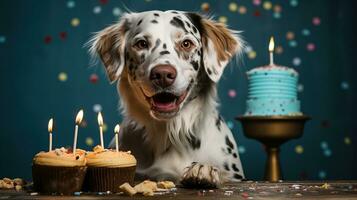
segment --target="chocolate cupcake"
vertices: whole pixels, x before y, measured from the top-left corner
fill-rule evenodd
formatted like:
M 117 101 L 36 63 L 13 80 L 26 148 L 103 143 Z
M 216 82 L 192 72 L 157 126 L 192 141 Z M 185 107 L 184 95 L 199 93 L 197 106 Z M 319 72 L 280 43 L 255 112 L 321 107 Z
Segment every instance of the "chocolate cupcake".
M 74 192 L 81 191 L 87 167 L 86 166 L 85 151 L 78 149 L 76 151 L 76 156 L 69 150 L 62 147 L 49 152 L 41 152 L 35 155 L 33 159 L 32 171 L 32 175 L 34 184 L 34 188 L 37 192 L 51 194 L 53 193 L 67 195 L 72 195 Z
M 85 189 L 90 191 L 97 192 L 104 192 L 108 191 L 115 192 L 120 192 L 119 186 L 128 181 L 132 186 L 134 182 L 135 171 L 137 162 L 134 156 L 130 152 L 126 152 L 104 149 L 100 146 L 95 146 L 92 152 L 87 152 L 86 158 L 87 160 L 87 167 L 88 167 L 85 180 Z

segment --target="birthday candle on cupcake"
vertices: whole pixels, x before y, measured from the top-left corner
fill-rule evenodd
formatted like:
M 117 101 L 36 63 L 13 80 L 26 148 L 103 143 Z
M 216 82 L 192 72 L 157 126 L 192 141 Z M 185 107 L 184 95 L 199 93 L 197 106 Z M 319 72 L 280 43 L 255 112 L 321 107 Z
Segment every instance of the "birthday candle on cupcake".
M 269 49 L 270 61 L 270 65 L 274 65 L 274 60 L 273 56 L 274 48 L 274 39 L 275 38 L 271 37 L 269 43 Z
M 49 151 L 52 151 L 52 136 L 53 122 L 53 118 L 51 118 L 48 123 L 48 127 L 49 137 Z
M 115 135 L 115 139 L 116 149 L 117 153 L 119 150 L 118 137 L 119 131 L 120 133 L 120 128 L 119 124 L 117 124 L 114 129 Z
M 103 133 L 103 118 L 101 112 L 98 112 L 98 114 L 97 118 L 99 127 L 100 137 L 100 142 L 102 147 L 104 148 L 104 144 Z
M 74 140 L 73 149 L 73 153 L 75 156 L 77 143 L 78 131 L 78 127 L 81 122 L 83 118 L 83 110 L 81 109 L 78 113 L 75 120 L 76 125 L 75 126 Z

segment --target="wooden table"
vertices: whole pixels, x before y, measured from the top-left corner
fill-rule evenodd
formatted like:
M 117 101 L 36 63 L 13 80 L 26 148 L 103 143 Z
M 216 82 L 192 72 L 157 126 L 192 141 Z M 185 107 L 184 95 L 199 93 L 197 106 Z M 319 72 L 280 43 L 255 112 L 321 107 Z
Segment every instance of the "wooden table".
M 54 199 L 61 199 L 65 200 L 70 199 L 130 199 L 134 200 L 139 199 L 189 199 L 187 200 L 196 199 L 257 199 L 255 200 L 264 199 L 333 199 L 357 199 L 357 181 L 338 181 L 316 182 L 289 182 L 271 183 L 261 182 L 246 181 L 239 183 L 229 183 L 222 186 L 222 188 L 213 190 L 198 190 L 178 188 L 165 192 L 156 192 L 154 197 L 145 197 L 140 195 L 136 195 L 131 197 L 120 194 L 100 194 L 96 193 L 90 194 L 83 193 L 78 196 L 59 196 L 31 195 L 30 192 L 25 191 L 5 190 L 0 190 L 0 199 L 22 199 L 26 200 L 43 199 L 49 200 Z

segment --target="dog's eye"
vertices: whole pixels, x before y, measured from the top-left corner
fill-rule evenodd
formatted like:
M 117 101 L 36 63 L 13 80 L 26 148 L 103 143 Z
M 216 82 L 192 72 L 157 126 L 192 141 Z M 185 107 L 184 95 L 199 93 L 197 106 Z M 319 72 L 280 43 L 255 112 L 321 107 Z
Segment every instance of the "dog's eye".
M 192 41 L 187 39 L 185 40 L 181 43 L 181 47 L 185 50 L 187 51 L 192 49 L 194 45 Z
M 135 47 L 137 47 L 139 49 L 147 49 L 148 48 L 148 44 L 147 41 L 143 40 L 140 40 L 135 43 Z

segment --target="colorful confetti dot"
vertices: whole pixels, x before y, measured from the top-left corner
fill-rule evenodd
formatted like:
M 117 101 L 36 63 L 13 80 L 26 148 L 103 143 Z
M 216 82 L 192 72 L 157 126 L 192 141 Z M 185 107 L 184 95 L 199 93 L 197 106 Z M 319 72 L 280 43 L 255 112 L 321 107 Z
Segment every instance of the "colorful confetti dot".
M 275 48 L 275 53 L 278 54 L 282 54 L 283 52 L 283 47 L 280 45 Z
M 93 146 L 94 141 L 91 137 L 87 137 L 85 140 L 86 145 L 89 146 Z
M 306 47 L 308 51 L 314 51 L 316 47 L 314 43 L 308 43 Z
M 252 3 L 253 1 L 253 5 L 258 6 L 261 4 L 261 0 L 253 0 Z
M 299 57 L 295 57 L 294 59 L 293 57 L 292 64 L 295 66 L 299 66 L 301 63 L 301 59 Z
M 99 78 L 97 74 L 91 74 L 89 78 L 89 81 L 94 84 L 97 83 Z
M 326 149 L 323 151 L 324 155 L 324 156 L 329 157 L 332 155 L 332 151 L 330 149 Z
M 303 92 L 304 90 L 304 85 L 302 84 L 298 84 L 298 92 Z
M 341 89 L 346 90 L 350 89 L 349 88 L 349 86 L 348 82 L 344 81 L 342 82 L 341 83 Z
M 246 14 L 247 10 L 248 9 L 244 6 L 240 6 L 238 9 L 238 12 L 241 14 Z
M 232 98 L 236 97 L 236 90 L 232 89 L 231 88 L 228 92 L 228 96 Z
M 240 145 L 238 148 L 238 151 L 240 154 L 244 154 L 246 152 L 246 148 L 244 146 Z
M 298 0 L 290 0 L 290 6 L 294 7 L 298 6 Z
M 99 6 L 95 6 L 93 9 L 93 13 L 96 14 L 102 13 L 101 12 L 101 7 Z
M 274 11 L 275 12 L 280 13 L 282 11 L 282 7 L 279 5 L 274 5 L 273 9 Z
M 302 154 L 304 151 L 304 150 L 303 146 L 299 145 L 298 144 L 295 148 L 295 152 L 298 154 Z
M 205 12 L 208 12 L 210 8 L 210 4 L 206 2 L 205 2 L 201 4 L 201 10 Z
M 265 1 L 263 4 L 263 8 L 266 10 L 270 10 L 272 7 L 272 3 L 269 1 Z
M 99 104 L 94 104 L 93 107 L 93 111 L 97 113 L 102 111 L 102 106 Z
M 71 25 L 74 27 L 76 27 L 80 24 L 80 20 L 77 18 L 73 18 L 71 21 Z
M 84 128 L 87 127 L 87 122 L 84 118 L 80 124 L 80 127 Z
M 310 34 L 310 30 L 308 29 L 303 29 L 302 31 L 302 35 L 305 36 L 309 36 Z
M 314 17 L 312 20 L 312 24 L 316 26 L 320 25 L 321 23 L 321 21 L 319 17 Z
M 47 35 L 47 36 L 44 37 L 44 43 L 46 44 L 50 44 L 52 41 L 52 36 Z
M 106 123 L 103 123 L 103 132 L 106 132 L 108 129 L 108 127 Z
M 62 82 L 63 82 L 67 81 L 68 77 L 66 73 L 64 72 L 60 72 L 58 75 L 58 80 Z
M 244 47 L 244 52 L 247 53 L 251 52 L 253 49 L 251 46 L 248 45 Z
M 248 58 L 251 59 L 255 59 L 256 57 L 256 53 L 253 49 L 253 51 L 250 51 L 248 54 Z
M 238 6 L 235 2 L 231 2 L 228 7 L 231 12 L 236 12 L 238 10 Z
M 324 170 L 320 170 L 318 173 L 318 177 L 321 179 L 325 179 L 327 175 L 325 171 Z
M 227 125 L 229 129 L 233 129 L 234 127 L 234 123 L 233 122 L 229 120 L 228 122 L 227 120 Z
M 297 42 L 295 40 L 291 40 L 290 42 L 289 40 L 289 46 L 292 47 L 296 47 L 297 46 Z
M 294 32 L 290 31 L 289 30 L 286 34 L 287 41 L 288 40 L 292 40 L 296 37 L 295 36 Z
M 62 40 L 66 39 L 67 37 L 67 32 L 60 32 L 60 34 L 59 35 Z
M 326 141 L 322 141 L 320 144 L 320 146 L 323 150 L 328 149 L 328 143 Z
M 218 20 L 220 23 L 225 23 L 223 24 L 227 23 L 228 20 L 226 16 L 220 16 Z
M 351 139 L 349 137 L 345 137 L 344 140 L 344 142 L 346 145 L 350 145 L 351 143 Z
M 2 35 L 0 35 L 0 43 L 5 43 L 6 41 L 6 37 Z
M 112 13 L 114 16 L 118 16 L 117 17 L 121 15 L 122 14 L 122 10 L 120 8 L 116 7 L 114 8 L 113 9 Z
M 102 5 L 103 3 L 103 5 L 108 3 L 108 0 L 99 0 Z
M 67 8 L 74 8 L 75 6 L 75 2 L 71 0 L 72 1 L 67 1 Z
M 257 10 L 252 14 L 256 17 L 262 16 L 261 15 L 261 14 L 259 10 Z
M 275 19 L 280 19 L 281 17 L 281 13 L 277 12 L 275 12 L 274 11 L 273 16 Z

